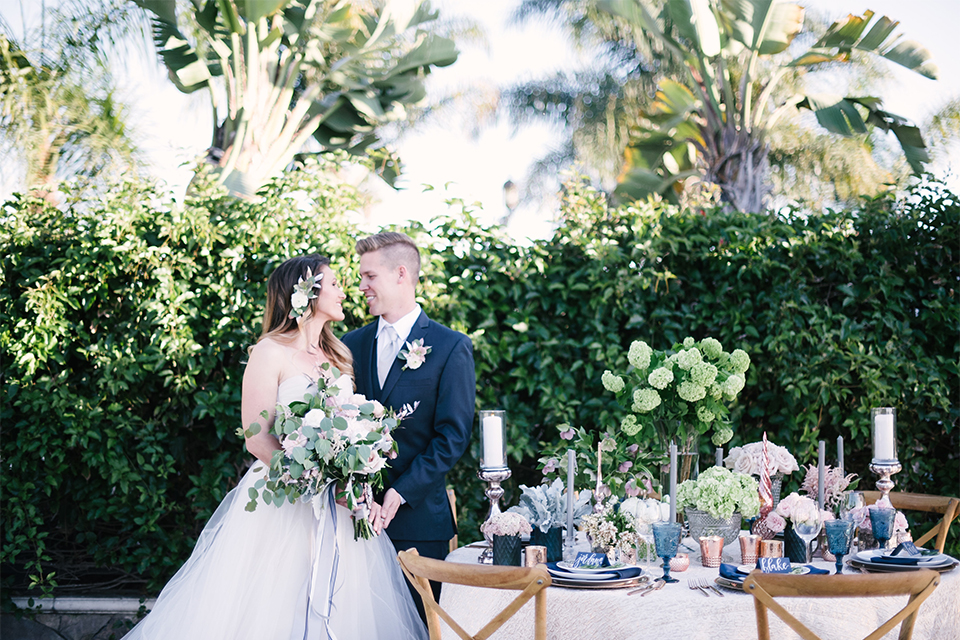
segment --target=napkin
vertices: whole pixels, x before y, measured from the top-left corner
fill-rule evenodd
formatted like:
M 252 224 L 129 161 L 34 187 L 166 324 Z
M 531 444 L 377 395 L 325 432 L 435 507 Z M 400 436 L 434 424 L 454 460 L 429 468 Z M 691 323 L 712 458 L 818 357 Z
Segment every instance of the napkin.
M 615 574 L 616 577 L 609 578 L 609 580 L 616 580 L 636 577 L 641 575 L 643 571 L 640 567 L 630 566 L 617 569 L 611 568 L 605 568 L 603 573 Z M 558 566 L 556 562 L 551 562 L 546 565 L 548 571 L 555 571 L 562 572 L 567 575 L 577 572 L 576 570 L 566 569 Z
M 747 577 L 748 573 L 740 571 L 736 565 L 725 563 L 721 563 L 719 570 L 719 575 L 731 581 L 741 582 Z M 829 570 L 822 569 L 811 565 L 806 565 L 810 572 L 806 575 L 815 575 L 830 574 Z
M 871 557 L 872 562 L 902 565 L 916 565 L 921 561 L 925 559 L 924 549 L 918 548 L 911 542 L 907 541 L 900 544 L 888 555 L 879 555 Z

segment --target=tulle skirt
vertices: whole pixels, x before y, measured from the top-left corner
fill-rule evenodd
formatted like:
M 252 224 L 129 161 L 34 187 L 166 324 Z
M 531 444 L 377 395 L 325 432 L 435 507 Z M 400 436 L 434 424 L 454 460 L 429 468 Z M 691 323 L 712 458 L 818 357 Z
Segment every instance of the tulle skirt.
M 426 630 L 418 615 L 398 563 L 394 547 L 385 533 L 369 540 L 354 540 L 350 512 L 323 496 L 324 507 L 317 516 L 309 503 L 265 505 L 261 500 L 254 512 L 245 511 L 249 490 L 264 473 L 256 462 L 237 486 L 224 499 L 201 534 L 190 557 L 162 591 L 153 610 L 123 638 L 133 640 L 403 640 L 427 638 Z

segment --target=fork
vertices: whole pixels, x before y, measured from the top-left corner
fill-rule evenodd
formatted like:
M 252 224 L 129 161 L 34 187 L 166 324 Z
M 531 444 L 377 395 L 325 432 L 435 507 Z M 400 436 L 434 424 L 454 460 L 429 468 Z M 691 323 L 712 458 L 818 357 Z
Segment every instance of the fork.
M 709 597 L 709 593 L 701 587 L 697 581 L 692 579 L 688 579 L 687 581 L 689 589 L 693 590 L 697 590 L 702 593 L 705 597 Z
M 719 597 L 724 597 L 724 595 L 717 587 L 710 583 L 705 579 L 698 579 L 699 585 L 702 589 L 710 589 L 716 593 Z

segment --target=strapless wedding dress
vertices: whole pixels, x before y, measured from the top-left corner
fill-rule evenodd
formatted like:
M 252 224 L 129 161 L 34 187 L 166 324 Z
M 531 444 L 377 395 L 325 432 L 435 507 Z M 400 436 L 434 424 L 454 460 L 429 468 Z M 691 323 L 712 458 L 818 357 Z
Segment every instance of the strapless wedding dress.
M 425 640 L 428 634 L 418 615 L 398 563 L 394 547 L 385 533 L 370 540 L 354 540 L 350 512 L 323 495 L 326 507 L 317 518 L 311 504 L 302 502 L 277 507 L 260 502 L 254 512 L 247 512 L 248 491 L 264 473 L 263 464 L 256 460 L 235 489 L 228 493 L 200 535 L 191 556 L 162 591 L 153 610 L 123 638 L 133 640 Z M 305 376 L 285 380 L 278 389 L 278 401 L 285 404 L 302 398 L 313 383 Z M 343 375 L 340 380 L 349 386 L 350 380 Z

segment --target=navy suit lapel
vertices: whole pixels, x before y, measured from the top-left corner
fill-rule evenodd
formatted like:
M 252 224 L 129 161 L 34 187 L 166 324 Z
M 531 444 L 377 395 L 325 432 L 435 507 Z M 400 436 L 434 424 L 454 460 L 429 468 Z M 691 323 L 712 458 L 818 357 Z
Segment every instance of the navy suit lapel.
M 403 367 L 406 363 L 398 357 L 393 363 L 384 384 L 381 394 L 380 401 L 384 402 L 389 395 L 402 373 Z M 401 346 L 401 350 L 406 349 L 406 342 L 410 342 L 425 337 L 426 331 L 429 321 L 425 313 L 423 310 L 411 330 L 403 345 Z M 376 370 L 376 362 L 373 369 Z

